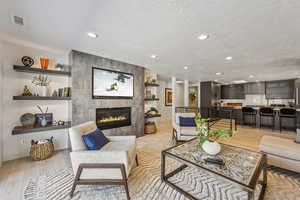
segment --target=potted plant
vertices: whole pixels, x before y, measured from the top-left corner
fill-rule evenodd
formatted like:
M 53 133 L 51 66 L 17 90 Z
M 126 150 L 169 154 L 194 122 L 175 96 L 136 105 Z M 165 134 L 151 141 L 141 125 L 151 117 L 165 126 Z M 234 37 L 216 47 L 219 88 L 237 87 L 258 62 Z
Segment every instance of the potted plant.
M 158 110 L 154 107 L 151 107 L 146 113 L 146 115 L 151 115 L 158 114 Z
M 198 116 L 195 119 L 196 124 L 199 131 L 198 136 L 198 137 L 200 140 L 198 144 L 198 145 L 202 147 L 203 150 L 207 153 L 211 155 L 215 155 L 219 153 L 221 150 L 221 145 L 217 142 L 218 138 L 232 137 L 232 130 L 227 130 L 217 129 L 213 131 L 210 131 L 206 124 L 208 120 L 209 119 L 202 118 Z
M 49 78 L 48 77 L 43 75 L 38 75 L 33 78 L 32 83 L 37 87 L 38 91 L 36 92 L 38 95 L 39 96 L 47 96 L 47 88 L 49 85 L 51 81 L 47 79 Z

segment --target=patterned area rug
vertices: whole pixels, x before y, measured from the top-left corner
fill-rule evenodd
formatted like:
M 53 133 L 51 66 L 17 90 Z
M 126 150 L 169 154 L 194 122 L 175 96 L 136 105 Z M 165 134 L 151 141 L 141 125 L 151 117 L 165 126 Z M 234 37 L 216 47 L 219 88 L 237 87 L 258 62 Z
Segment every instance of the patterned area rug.
M 160 154 L 161 150 L 171 145 L 170 137 L 163 132 L 158 134 L 146 136 L 138 139 L 138 152 L 140 165 L 132 171 L 129 177 L 129 185 L 130 195 L 132 200 L 186 200 L 187 198 L 161 181 L 160 176 L 160 163 L 161 165 Z M 237 199 L 242 200 L 247 199 L 247 194 L 243 191 L 226 182 L 216 179 L 207 173 L 191 167 L 187 167 L 184 171 L 172 177 L 171 181 L 200 199 L 207 200 L 217 199 L 220 200 L 228 200 Z M 69 194 L 74 176 L 71 168 L 71 164 L 64 169 L 50 172 L 41 176 L 31 178 L 24 190 L 24 200 L 70 200 Z M 272 167 L 268 169 L 268 183 L 265 200 L 300 200 L 300 174 Z M 72 199 L 77 200 L 121 200 L 126 199 L 125 191 L 122 186 L 78 186 Z M 170 166 L 174 167 L 178 163 L 172 163 Z

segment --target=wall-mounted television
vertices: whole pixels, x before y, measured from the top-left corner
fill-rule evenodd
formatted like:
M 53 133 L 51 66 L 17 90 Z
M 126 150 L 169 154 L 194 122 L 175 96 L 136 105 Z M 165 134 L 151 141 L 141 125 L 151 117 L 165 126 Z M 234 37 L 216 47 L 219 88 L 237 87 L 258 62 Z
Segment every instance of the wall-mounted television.
M 92 85 L 92 98 L 95 99 L 128 99 L 133 98 L 134 94 L 134 78 L 133 74 L 122 72 L 104 69 L 92 67 L 92 78 L 93 76 Z

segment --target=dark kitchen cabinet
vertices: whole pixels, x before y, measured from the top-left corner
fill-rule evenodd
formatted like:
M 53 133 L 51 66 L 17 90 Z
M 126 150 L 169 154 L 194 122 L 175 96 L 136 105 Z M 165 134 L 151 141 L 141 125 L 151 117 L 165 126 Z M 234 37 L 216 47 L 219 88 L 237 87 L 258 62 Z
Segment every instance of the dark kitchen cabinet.
M 294 99 L 295 95 L 295 80 L 282 80 L 278 81 L 267 81 L 266 84 L 266 98 L 269 99 Z
M 259 82 L 255 83 L 249 83 L 245 84 L 245 94 L 255 95 L 258 94 L 265 94 L 265 82 Z
M 201 116 L 204 117 L 209 117 L 209 115 L 213 107 L 216 106 L 216 105 L 220 99 L 220 84 L 217 83 L 212 81 L 207 81 L 209 82 L 201 82 L 200 91 L 201 89 L 200 102 L 200 108 Z
M 297 108 L 300 108 L 300 79 L 296 79 L 295 82 L 295 103 Z
M 245 93 L 244 84 L 233 84 L 229 85 L 222 85 L 221 88 L 221 98 L 224 99 L 245 99 Z

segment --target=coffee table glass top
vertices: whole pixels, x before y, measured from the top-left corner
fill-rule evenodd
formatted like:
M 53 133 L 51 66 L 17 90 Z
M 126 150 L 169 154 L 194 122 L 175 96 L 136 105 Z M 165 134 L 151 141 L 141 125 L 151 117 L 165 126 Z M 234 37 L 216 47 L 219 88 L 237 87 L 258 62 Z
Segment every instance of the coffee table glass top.
M 229 145 L 221 144 L 221 152 L 215 156 L 211 156 L 204 152 L 197 144 L 199 140 L 195 139 L 175 147 L 169 149 L 165 152 L 171 155 L 176 158 L 180 160 L 186 161 L 188 164 L 192 164 L 197 166 L 208 170 L 212 172 L 246 185 L 249 185 L 255 171 L 257 167 L 260 163 L 263 155 L 260 153 L 250 151 L 242 148 L 234 147 Z M 210 164 L 206 164 L 204 159 L 208 157 L 214 157 L 221 158 L 225 162 L 225 166 L 221 166 Z

